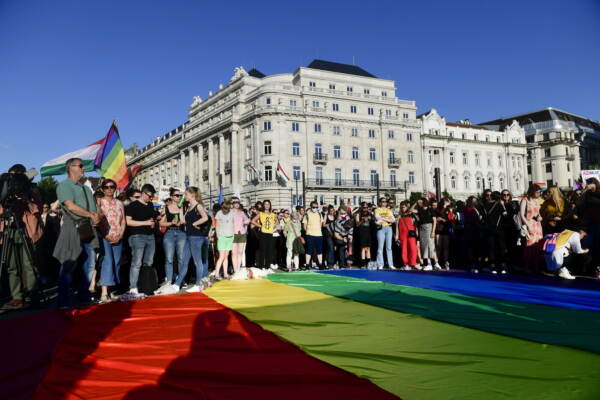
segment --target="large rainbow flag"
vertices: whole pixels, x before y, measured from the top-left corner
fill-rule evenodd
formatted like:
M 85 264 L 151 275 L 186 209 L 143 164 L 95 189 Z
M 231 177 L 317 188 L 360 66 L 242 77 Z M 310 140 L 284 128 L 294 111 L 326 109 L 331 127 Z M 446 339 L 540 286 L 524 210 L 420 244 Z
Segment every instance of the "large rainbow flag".
M 67 399 L 312 399 L 545 399 L 600 399 L 600 282 L 588 280 L 558 281 L 548 278 L 478 275 L 456 272 L 433 273 L 388 271 L 340 270 L 336 271 L 277 273 L 263 279 L 219 282 L 203 293 L 155 297 L 140 301 L 114 303 L 86 308 L 71 319 L 54 312 L 0 321 L 0 333 L 12 339 L 0 341 L 0 351 L 5 362 L 0 363 L 0 379 L 6 398 Z
M 111 179 L 116 182 L 118 190 L 124 190 L 128 185 L 130 181 L 130 174 L 127 167 L 124 150 L 120 138 L 116 122 L 113 122 L 103 142 L 102 146 L 96 155 L 94 163 L 95 167 L 103 177 Z

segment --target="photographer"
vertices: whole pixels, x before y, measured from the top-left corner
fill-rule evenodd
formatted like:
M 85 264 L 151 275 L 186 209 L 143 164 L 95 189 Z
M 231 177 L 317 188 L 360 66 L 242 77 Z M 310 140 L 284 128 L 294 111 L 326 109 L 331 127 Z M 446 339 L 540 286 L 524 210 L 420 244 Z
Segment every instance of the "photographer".
M 2 310 L 16 310 L 25 307 L 24 298 L 32 294 L 37 285 L 37 271 L 34 258 L 36 252 L 34 247 L 38 242 L 43 233 L 41 218 L 41 200 L 35 186 L 30 181 L 32 177 L 27 176 L 25 167 L 19 163 L 9 169 L 8 174 L 3 174 L 0 185 L 1 192 L 0 205 L 0 232 L 3 260 L 7 263 L 1 267 L 6 268 L 4 272 L 8 275 L 8 281 L 12 299 L 2 306 Z
M 87 187 L 79 182 L 84 174 L 82 159 L 73 158 L 66 161 L 66 168 L 68 177 L 57 186 L 57 196 L 62 208 L 64 217 L 61 229 L 53 255 L 61 264 L 59 276 L 58 305 L 60 309 L 70 307 L 69 294 L 74 273 L 80 273 L 81 277 L 79 284 L 78 296 L 81 303 L 88 303 L 91 299 L 89 288 L 95 268 L 95 249 L 99 247 L 99 242 L 93 227 L 99 225 L 100 217 L 97 211 L 92 191 Z

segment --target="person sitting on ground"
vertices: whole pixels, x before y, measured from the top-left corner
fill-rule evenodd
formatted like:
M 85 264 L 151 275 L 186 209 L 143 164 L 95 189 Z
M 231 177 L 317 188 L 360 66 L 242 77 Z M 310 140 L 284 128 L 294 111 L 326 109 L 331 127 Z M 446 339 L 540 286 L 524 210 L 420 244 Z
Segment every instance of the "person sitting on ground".
M 585 254 L 589 252 L 589 249 L 583 249 L 581 245 L 581 240 L 585 237 L 586 233 L 581 227 L 578 231 L 565 230 L 560 233 L 546 235 L 545 242 L 543 247 L 547 270 L 556 273 L 558 277 L 571 280 L 576 278 L 570 274 L 569 270 L 565 265 L 570 263 L 573 254 Z

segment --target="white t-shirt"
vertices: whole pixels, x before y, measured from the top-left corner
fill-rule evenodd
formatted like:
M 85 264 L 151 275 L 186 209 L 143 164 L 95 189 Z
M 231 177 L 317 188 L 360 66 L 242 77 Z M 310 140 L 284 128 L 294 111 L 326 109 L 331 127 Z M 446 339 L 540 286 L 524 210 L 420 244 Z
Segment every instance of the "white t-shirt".
M 233 213 L 231 210 L 226 214 L 219 210 L 215 216 L 216 220 L 216 228 L 217 236 L 234 236 L 234 218 Z

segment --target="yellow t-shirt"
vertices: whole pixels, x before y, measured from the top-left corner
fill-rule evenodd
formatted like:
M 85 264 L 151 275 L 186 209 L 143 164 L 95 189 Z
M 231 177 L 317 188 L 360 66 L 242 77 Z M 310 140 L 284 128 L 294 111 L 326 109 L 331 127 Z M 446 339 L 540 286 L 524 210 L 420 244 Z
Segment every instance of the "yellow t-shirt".
M 388 218 L 393 218 L 393 216 L 392 211 L 388 208 L 375 208 L 374 212 L 379 219 Z M 382 221 L 379 225 L 382 226 L 390 226 L 391 224 L 387 222 Z
M 323 220 L 321 215 L 319 212 L 315 212 L 308 210 L 305 215 L 303 222 L 305 223 L 306 235 L 319 237 L 322 236 L 322 222 Z
M 276 224 L 276 214 L 274 213 L 270 213 L 260 212 L 259 214 L 259 218 L 261 225 L 261 232 L 264 233 L 271 234 L 274 232 Z

